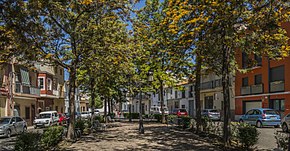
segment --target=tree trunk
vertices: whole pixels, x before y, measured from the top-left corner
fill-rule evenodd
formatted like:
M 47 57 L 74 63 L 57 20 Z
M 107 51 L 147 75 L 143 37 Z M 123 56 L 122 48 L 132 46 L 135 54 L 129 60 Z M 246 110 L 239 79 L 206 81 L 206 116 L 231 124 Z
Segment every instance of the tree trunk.
M 110 116 L 111 112 L 111 101 L 113 100 L 109 99 L 108 100 L 108 113 Z
M 107 122 L 107 98 L 105 98 L 104 103 L 104 118 L 106 124 Z
M 140 97 L 139 106 L 139 132 L 140 134 L 144 134 L 143 120 L 142 115 L 142 95 L 141 88 L 138 89 L 140 90 L 139 93 Z
M 67 138 L 69 140 L 74 140 L 75 136 L 74 137 L 75 127 L 75 97 L 76 81 L 76 71 L 75 69 L 71 69 L 71 70 L 69 78 L 69 114 L 70 118 L 69 119 L 69 125 L 68 129 Z
M 196 76 L 195 83 L 195 99 L 196 115 L 196 123 L 197 121 L 196 133 L 199 133 L 200 132 L 201 120 L 201 111 L 200 94 L 201 77 L 201 69 L 202 59 L 200 54 L 198 52 L 196 55 L 196 65 L 195 78 Z
M 229 78 L 230 70 L 229 72 L 230 60 L 230 50 L 228 47 L 224 47 L 223 52 L 222 70 L 222 84 L 223 88 L 224 106 L 224 122 L 223 133 L 224 143 L 225 147 L 227 147 L 229 142 L 230 128 L 229 129 L 230 119 L 230 99 L 229 82 Z
M 161 81 L 159 77 L 160 87 L 160 95 L 161 103 L 161 107 L 162 119 L 161 117 L 162 120 L 161 121 L 163 124 L 166 123 L 164 111 L 164 93 L 163 95 L 164 92 L 163 83 L 162 79 Z
M 94 87 L 95 83 L 94 85 L 95 82 L 95 79 L 93 78 L 91 78 L 90 81 L 91 96 L 91 123 L 93 126 L 94 116 L 95 102 L 95 96 Z

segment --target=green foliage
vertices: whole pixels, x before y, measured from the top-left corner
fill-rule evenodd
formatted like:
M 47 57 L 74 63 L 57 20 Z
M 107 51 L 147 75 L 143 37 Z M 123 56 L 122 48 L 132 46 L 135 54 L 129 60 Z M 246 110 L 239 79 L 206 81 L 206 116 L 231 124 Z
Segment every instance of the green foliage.
M 131 113 L 132 119 L 139 119 L 139 113 Z M 130 117 L 130 113 L 124 113 L 124 115 L 123 113 L 124 117 L 129 119 Z
M 104 122 L 104 117 L 102 116 L 96 116 L 95 115 L 94 120 L 97 120 L 102 123 Z
M 82 132 L 85 128 L 85 121 L 80 119 L 76 120 L 75 124 L 75 128 L 78 129 L 80 129 Z
M 111 118 L 115 118 L 115 113 L 111 113 L 107 115 L 111 117 Z
M 65 129 L 61 126 L 52 126 L 45 130 L 42 136 L 41 140 L 41 144 L 47 149 L 49 149 L 49 148 L 57 145 L 62 139 L 63 134 L 64 130 Z
M 237 136 L 239 140 L 242 143 L 242 147 L 246 149 L 248 149 L 256 144 L 258 140 L 259 133 L 257 129 L 256 128 L 256 127 L 246 124 L 242 123 L 242 125 L 241 123 L 238 129 L 239 133 L 238 131 L 238 136 Z
M 22 133 L 16 137 L 15 150 L 16 151 L 36 151 L 41 150 L 41 145 L 39 141 L 41 139 L 41 135 L 38 133 L 30 132 L 26 132 L 28 133 Z
M 186 128 L 190 128 L 191 120 L 192 118 L 189 116 L 182 116 L 181 119 L 184 130 Z
M 84 129 L 89 128 L 87 129 L 91 128 L 92 125 L 91 120 L 85 120 L 84 123 Z
M 178 117 L 177 115 L 167 115 L 167 119 L 166 117 L 167 121 L 167 123 L 172 123 L 173 124 L 175 119 L 179 118 Z
M 162 118 L 162 115 L 160 114 L 153 114 L 154 119 L 157 119 L 157 122 L 161 122 Z
M 290 134 L 279 132 L 280 131 L 276 131 L 274 134 L 278 148 L 284 150 L 288 150 L 288 145 L 289 137 L 288 135 Z

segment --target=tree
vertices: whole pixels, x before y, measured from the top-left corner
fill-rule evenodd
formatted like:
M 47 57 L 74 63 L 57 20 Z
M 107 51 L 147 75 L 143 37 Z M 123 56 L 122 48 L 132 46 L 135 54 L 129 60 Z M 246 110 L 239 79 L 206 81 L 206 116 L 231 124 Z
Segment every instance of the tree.
M 176 61 L 179 59 L 186 56 L 183 56 L 184 52 L 179 50 L 174 39 L 174 36 L 167 31 L 168 27 L 164 24 L 162 24 L 165 17 L 164 9 L 167 3 L 162 3 L 157 0 L 147 0 L 145 7 L 138 11 L 137 18 L 134 23 L 134 34 L 140 44 L 141 48 L 139 49 L 143 49 L 146 56 L 144 56 L 145 60 L 140 67 L 144 69 L 145 75 L 149 70 L 153 72 L 154 79 L 152 83 L 154 89 L 158 90 L 160 98 L 162 115 L 162 123 L 165 123 L 164 106 L 164 86 L 172 86 L 185 76 L 182 71 L 186 70 L 185 66 L 183 61 Z M 186 60 L 185 57 L 181 60 Z
M 224 101 L 224 128 L 223 130 L 225 146 L 227 146 L 229 141 L 230 106 L 229 89 L 229 78 L 230 74 L 234 74 L 237 68 L 235 56 L 240 50 L 249 54 L 264 55 L 271 58 L 286 57 L 289 53 L 288 37 L 285 35 L 285 31 L 279 27 L 281 23 L 289 20 L 289 6 L 287 7 L 286 1 L 256 1 L 252 0 L 246 1 L 233 1 L 229 2 L 221 1 L 208 0 L 201 3 L 194 1 L 187 1 L 189 0 L 179 1 L 172 0 L 168 2 L 171 3 L 175 11 L 171 11 L 173 14 L 171 20 L 171 26 L 179 26 L 179 23 L 188 24 L 188 26 L 194 26 L 192 34 L 190 31 L 188 36 L 195 40 L 197 36 L 202 38 L 198 39 L 199 43 L 203 43 L 206 49 L 204 50 L 210 50 L 203 59 L 208 66 L 207 67 L 222 76 L 222 80 Z M 173 29 L 173 32 L 177 34 L 181 33 L 185 35 L 186 31 L 177 31 Z M 194 16 L 189 20 L 185 20 L 188 15 Z M 199 11 L 199 15 L 195 13 Z M 195 34 L 201 32 L 201 34 Z M 199 47 L 197 44 L 195 47 Z
M 45 62 L 54 63 L 67 69 L 69 73 L 69 90 L 70 122 L 68 130 L 68 139 L 74 139 L 74 114 L 75 110 L 74 99 L 75 88 L 78 87 L 77 79 L 77 73 L 80 63 L 87 61 L 85 57 L 88 54 L 92 54 L 92 50 L 87 48 L 90 44 L 88 38 L 95 34 L 95 27 L 98 26 L 100 20 L 104 18 L 116 17 L 120 19 L 127 17 L 128 9 L 130 6 L 129 2 L 117 0 L 111 1 L 93 1 L 89 0 L 77 1 L 56 1 L 32 0 L 25 2 L 21 0 L 6 0 L 1 2 L 2 11 L 1 20 L 5 26 L 10 30 L 15 31 L 14 39 L 16 43 L 22 46 L 19 52 L 23 58 Z M 107 28 L 105 25 L 103 28 Z

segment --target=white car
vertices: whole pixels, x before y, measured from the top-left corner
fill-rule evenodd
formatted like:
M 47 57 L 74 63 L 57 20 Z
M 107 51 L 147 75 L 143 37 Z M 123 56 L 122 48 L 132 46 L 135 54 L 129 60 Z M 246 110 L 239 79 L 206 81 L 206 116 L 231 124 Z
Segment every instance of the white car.
M 81 112 L 81 118 L 88 119 L 91 117 L 91 113 L 87 111 L 85 112 Z
M 289 127 L 290 129 L 289 125 L 290 127 L 290 113 L 286 115 L 285 115 L 282 120 L 281 122 L 282 126 L 283 133 L 284 132 L 289 132 Z
M 57 112 L 55 111 L 48 111 L 44 112 L 41 112 L 38 117 L 37 116 L 33 123 L 35 129 L 39 127 L 48 127 L 54 125 L 58 125 L 59 123 L 59 117 Z

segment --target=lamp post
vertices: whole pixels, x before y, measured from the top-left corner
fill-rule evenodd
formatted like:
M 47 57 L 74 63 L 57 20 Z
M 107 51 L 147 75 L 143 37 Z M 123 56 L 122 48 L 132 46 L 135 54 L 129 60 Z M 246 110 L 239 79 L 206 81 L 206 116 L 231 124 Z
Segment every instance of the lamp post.
M 144 128 L 143 123 L 142 112 L 143 114 L 142 109 L 142 95 L 141 86 L 141 82 L 139 85 L 139 93 L 140 97 L 139 106 L 139 132 L 140 134 L 144 134 Z M 149 71 L 147 77 L 148 75 L 148 82 L 152 82 L 153 80 L 153 72 L 151 71 Z

